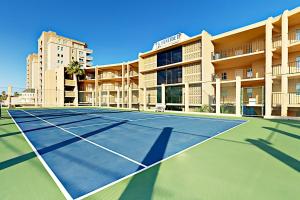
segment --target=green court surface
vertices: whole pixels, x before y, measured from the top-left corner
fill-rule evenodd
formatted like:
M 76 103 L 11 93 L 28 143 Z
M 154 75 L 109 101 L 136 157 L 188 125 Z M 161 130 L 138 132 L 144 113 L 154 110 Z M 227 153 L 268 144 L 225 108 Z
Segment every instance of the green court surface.
M 300 195 L 299 185 L 300 181 L 300 122 L 289 120 L 269 120 L 257 118 L 241 118 L 249 121 L 248 122 L 195 147 L 164 162 L 111 186 L 86 198 L 89 199 L 194 199 L 213 200 L 270 199 L 274 200 L 285 199 L 298 199 Z M 0 199 L 64 199 L 63 195 L 27 143 L 12 120 L 5 113 L 5 119 L 0 119 L 0 178 L 1 184 Z

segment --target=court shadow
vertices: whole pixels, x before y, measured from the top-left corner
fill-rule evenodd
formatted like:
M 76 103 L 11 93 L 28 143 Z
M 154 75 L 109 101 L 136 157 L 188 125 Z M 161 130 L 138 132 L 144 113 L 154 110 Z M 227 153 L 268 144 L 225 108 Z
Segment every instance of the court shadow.
M 245 140 L 257 147 L 270 155 L 283 163 L 298 172 L 300 172 L 300 161 L 281 151 L 271 146 L 271 145 L 268 141 L 261 139 L 253 140 L 255 139 L 247 139 Z
M 10 133 L 0 134 L 0 138 L 2 138 L 16 135 L 21 134 L 21 132 L 12 132 Z
M 34 152 L 31 152 L 26 154 L 4 161 L 0 163 L 0 169 L 2 170 L 7 168 L 18 164 L 33 158 L 36 156 Z M 53 151 L 61 148 L 79 141 L 82 141 L 82 139 L 78 137 L 73 137 L 73 138 L 54 144 L 44 148 L 38 150 L 39 154 L 42 155 Z M 126 123 L 126 121 L 121 122 L 115 123 L 110 125 L 91 132 L 81 135 L 82 138 L 87 138 L 94 135 L 98 134 L 102 132 L 110 129 L 120 125 Z
M 293 120 L 289 120 L 275 119 L 271 119 L 270 121 L 277 123 L 286 125 L 296 128 L 300 128 L 299 121 Z
M 298 135 L 291 133 L 281 130 L 277 129 L 278 128 L 266 127 L 262 127 L 265 129 L 272 131 L 272 133 L 280 133 L 280 134 L 288 136 L 293 138 L 298 139 L 300 140 L 300 135 Z
M 120 200 L 127 200 L 136 199 L 151 200 L 154 187 L 160 168 L 161 163 L 159 163 L 150 168 L 145 171 L 134 176 L 130 180 L 130 181 L 120 197 Z M 160 134 L 143 160 L 142 163 L 148 166 L 154 163 L 161 161 L 164 157 L 165 152 L 172 132 L 173 128 L 165 127 Z M 144 167 L 140 167 L 141 170 Z

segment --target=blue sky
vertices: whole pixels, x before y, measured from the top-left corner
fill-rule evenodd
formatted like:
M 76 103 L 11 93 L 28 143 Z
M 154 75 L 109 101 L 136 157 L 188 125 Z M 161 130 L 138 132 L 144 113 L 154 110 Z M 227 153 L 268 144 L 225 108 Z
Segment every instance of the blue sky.
M 94 64 L 105 64 L 130 60 L 137 58 L 138 53 L 150 50 L 154 42 L 182 31 L 190 36 L 198 34 L 205 30 L 214 35 L 266 19 L 270 16 L 275 16 L 281 13 L 286 9 L 292 9 L 300 5 L 300 1 L 292 0 L 251 0 L 246 1 L 238 0 L 190 0 L 172 1 L 152 0 L 143 1 L 129 0 L 125 1 L 93 0 L 45 0 L 41 1 L 35 0 L 12 0 L 1 2 L 0 11 L 0 88 L 11 84 L 16 87 L 25 87 L 26 69 L 26 55 L 37 51 L 37 40 L 42 31 L 52 30 L 64 36 L 87 42 L 90 48 L 94 50 Z

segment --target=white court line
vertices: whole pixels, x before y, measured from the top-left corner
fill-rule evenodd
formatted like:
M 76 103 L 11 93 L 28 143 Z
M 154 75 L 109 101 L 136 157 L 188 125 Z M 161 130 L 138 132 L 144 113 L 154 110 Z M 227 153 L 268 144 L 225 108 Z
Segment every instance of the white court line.
M 7 111 L 7 112 L 19 130 L 22 134 L 25 139 L 42 164 L 46 170 L 50 175 L 56 184 L 67 200 L 69 200 L 73 199 L 61 182 L 59 180 L 51 169 L 42 157 L 34 146 L 31 142 L 27 137 L 23 131 L 19 126 L 11 115 L 9 111 Z
M 152 167 L 168 160 L 191 149 L 214 138 L 229 131 L 242 125 L 250 121 L 244 121 L 246 122 L 242 122 L 242 123 L 232 127 L 232 128 L 226 130 L 215 135 L 200 142 L 191 146 L 176 153 L 170 156 L 159 161 L 148 166 L 147 167 L 126 176 L 113 182 L 88 193 L 77 198 L 76 200 L 81 200 L 96 193 L 101 191 L 126 179 L 143 172 L 144 171 Z
M 126 156 L 114 151 L 103 146 L 91 141 L 72 132 L 63 128 L 52 123 L 39 117 L 35 116 L 35 115 L 28 112 L 24 110 L 21 110 L 24 112 L 30 115 L 55 127 L 68 133 L 85 141 L 96 146 L 101 148 L 105 150 L 121 157 L 138 165 L 143 167 L 147 167 L 147 166 L 132 159 Z
M 144 118 L 133 120 L 134 119 L 122 118 L 114 117 L 106 116 L 102 114 L 94 113 L 86 113 L 86 115 L 99 116 L 103 117 L 104 118 L 108 118 L 121 120 L 133 122 L 136 121 L 148 120 L 149 118 L 149 120 L 152 119 L 160 118 L 171 117 L 168 115 L 161 116 L 163 115 L 158 116 L 156 115 L 157 117 Z M 82 112 L 77 112 L 72 110 L 71 112 L 80 113 Z M 83 112 L 82 114 L 84 114 Z
M 110 124 L 113 122 L 105 122 L 101 123 L 98 123 L 85 125 L 79 126 L 74 126 L 63 128 L 66 129 L 70 129 L 81 128 L 85 127 L 96 126 L 106 124 Z M 165 117 L 157 117 L 149 118 L 145 118 L 134 120 L 127 120 L 125 121 L 133 122 L 137 121 L 148 120 L 160 118 L 164 118 L 168 116 L 163 116 Z M 98 114 L 94 114 L 92 115 L 96 115 Z

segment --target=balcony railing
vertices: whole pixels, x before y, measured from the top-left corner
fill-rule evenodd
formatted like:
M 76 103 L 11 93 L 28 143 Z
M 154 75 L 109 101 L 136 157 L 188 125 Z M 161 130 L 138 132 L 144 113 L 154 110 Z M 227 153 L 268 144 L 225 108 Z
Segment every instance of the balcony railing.
M 65 91 L 65 97 L 75 97 L 75 92 L 73 91 Z
M 300 41 L 300 31 L 292 31 L 288 33 L 288 41 L 289 39 L 290 44 L 295 43 Z
M 90 60 L 89 61 L 93 60 L 93 57 L 91 56 L 86 56 L 86 60 Z
M 294 61 L 296 62 L 291 62 L 288 64 L 289 68 L 289 74 L 300 73 L 300 61 Z
M 73 80 L 65 79 L 65 85 L 70 86 L 75 86 L 75 81 Z
M 99 75 L 99 79 L 106 79 L 117 78 L 121 78 L 122 77 L 121 74 L 107 73 L 103 73 Z
M 274 76 L 282 74 L 281 73 L 281 64 L 276 64 L 278 65 L 273 65 L 272 68 L 272 75 Z
M 86 48 L 85 49 L 86 53 L 88 54 L 92 54 L 93 52 L 93 50 Z
M 275 106 L 280 106 L 282 103 L 281 104 L 282 100 L 282 93 L 280 92 L 273 92 L 272 95 L 272 105 Z
M 113 85 L 102 85 L 101 88 L 101 90 L 106 91 L 114 91 L 118 89 L 118 88 L 121 89 L 117 86 Z
M 282 39 L 281 35 L 277 35 L 279 36 L 274 36 L 272 40 L 272 44 L 273 48 L 276 48 L 281 47 L 282 43 Z
M 289 96 L 288 95 L 289 99 L 289 104 L 295 105 L 296 104 L 300 104 L 300 93 L 294 92 L 295 93 L 290 93 L 288 94 Z
M 93 63 L 91 62 L 86 62 L 86 66 L 93 66 Z
M 265 41 L 263 40 L 257 40 L 252 42 L 244 44 L 238 47 L 234 48 L 217 51 L 216 50 L 213 54 L 212 52 L 212 59 L 215 60 L 221 59 L 224 58 L 236 56 L 253 53 L 257 52 L 262 51 L 265 49 Z

